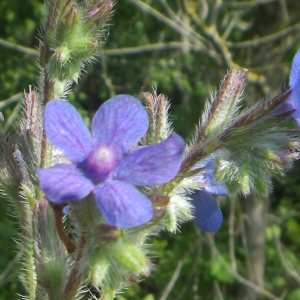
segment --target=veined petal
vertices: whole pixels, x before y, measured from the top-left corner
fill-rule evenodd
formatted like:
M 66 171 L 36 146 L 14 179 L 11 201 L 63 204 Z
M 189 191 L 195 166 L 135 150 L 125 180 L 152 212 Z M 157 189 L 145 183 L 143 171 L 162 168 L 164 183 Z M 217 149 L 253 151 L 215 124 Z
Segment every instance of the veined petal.
M 290 74 L 290 87 L 293 89 L 296 84 L 300 85 L 299 81 L 300 77 L 300 51 L 299 49 L 295 56 L 293 60 L 292 66 Z
M 140 101 L 133 97 L 128 95 L 119 95 L 114 97 L 113 97 L 107 101 L 99 108 L 94 117 L 92 123 L 92 133 L 95 143 L 98 144 L 103 143 L 107 145 L 114 145 L 121 148 L 123 153 L 137 143 L 146 132 L 149 122 L 147 113 Z
M 199 190 L 194 192 L 192 196 L 192 203 L 195 208 L 195 221 L 197 226 L 204 231 L 209 232 L 214 232 L 218 231 L 222 223 L 223 219 L 222 213 L 217 204 L 214 198 L 207 192 L 203 190 Z
M 52 100 L 45 106 L 45 128 L 46 136 L 53 145 L 59 149 L 74 163 L 80 163 L 85 159 L 92 148 L 92 141 L 90 133 L 76 109 L 72 105 L 65 101 L 61 100 Z
M 152 204 L 150 200 L 131 185 L 117 180 L 112 180 L 96 186 L 95 193 L 96 202 L 106 222 L 110 225 L 123 228 L 128 228 L 141 225 L 151 220 L 153 215 Z
M 113 176 L 115 179 L 127 181 L 135 185 L 153 185 L 167 182 L 176 176 L 180 167 L 185 144 L 182 138 L 173 132 L 167 139 L 159 143 L 149 146 L 141 147 L 134 150 L 124 157 L 114 171 Z
M 86 178 L 76 166 L 72 164 L 58 164 L 52 167 L 43 169 L 44 168 L 37 169 L 36 172 L 37 172 L 42 190 L 49 201 L 56 203 L 62 203 L 69 200 L 78 200 L 83 198 L 88 195 L 93 188 L 92 182 Z

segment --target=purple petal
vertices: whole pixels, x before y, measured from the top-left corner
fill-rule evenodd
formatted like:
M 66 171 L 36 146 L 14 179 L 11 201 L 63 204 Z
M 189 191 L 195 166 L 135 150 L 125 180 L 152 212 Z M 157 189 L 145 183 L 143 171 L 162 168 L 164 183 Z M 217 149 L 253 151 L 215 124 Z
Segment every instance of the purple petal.
M 289 100 L 292 105 L 296 110 L 293 114 L 293 117 L 296 121 L 299 127 L 300 125 L 300 51 L 299 49 L 293 60 L 292 66 L 290 74 L 290 86 L 292 90 L 291 96 L 290 96 Z
M 292 66 L 290 74 L 290 87 L 293 88 L 298 83 L 299 86 L 300 73 L 300 51 L 299 49 L 295 56 L 293 60 Z
M 300 79 L 294 86 L 292 89 L 292 93 L 291 94 L 289 100 L 296 111 L 293 113 L 292 117 L 294 118 L 300 128 Z
M 214 232 L 218 231 L 222 223 L 223 219 L 222 213 L 217 204 L 214 198 L 207 192 L 203 190 L 197 190 L 192 196 L 192 203 L 195 208 L 195 221 L 197 226 L 204 231 L 209 232 Z
M 214 182 L 214 184 L 211 184 L 205 187 L 204 189 L 209 193 L 214 195 L 227 196 L 228 194 L 227 189 L 225 185 L 221 183 Z
M 128 228 L 141 225 L 151 220 L 153 215 L 152 204 L 150 200 L 131 185 L 121 181 L 112 180 L 96 186 L 95 193 L 96 202 L 101 211 L 106 222 L 110 225 L 123 228 Z
M 118 95 L 108 100 L 99 108 L 94 117 L 92 123 L 92 132 L 95 143 L 98 144 L 103 143 L 107 145 L 114 145 L 121 148 L 123 153 L 126 149 L 127 150 L 137 143 L 146 132 L 149 122 L 147 113 L 140 101 L 133 97 L 128 95 Z
M 131 183 L 135 185 L 153 185 L 167 182 L 176 176 L 180 167 L 185 144 L 182 138 L 173 132 L 167 139 L 160 143 L 149 146 L 137 148 L 124 157 L 114 171 L 113 177 L 119 180 L 123 180 Z
M 44 169 L 37 169 L 36 171 L 38 175 L 40 183 L 41 188 L 45 195 L 48 200 L 55 203 L 62 203 L 69 200 L 78 200 L 83 198 L 88 195 L 93 188 L 92 182 L 85 178 L 83 174 L 77 169 L 75 165 L 71 164 L 58 164 L 52 167 Z
M 205 185 L 204 189 L 211 194 L 224 196 L 228 195 L 226 187 L 224 183 L 217 182 L 214 178 L 213 172 L 214 173 L 215 164 L 213 159 L 211 156 L 204 160 L 200 166 L 201 167 L 205 167 L 205 170 L 203 171 L 203 175 L 206 182 L 206 187 Z
M 52 100 L 45 106 L 45 128 L 46 136 L 53 145 L 59 149 L 74 163 L 79 163 L 83 161 L 91 150 L 92 148 L 92 140 L 89 132 L 81 117 L 73 106 L 67 102 L 62 100 Z
M 292 90 L 291 94 L 288 99 L 279 105 L 268 114 L 268 117 L 271 118 L 275 118 L 279 117 L 280 118 L 281 116 L 289 114 L 289 115 L 293 115 L 293 118 L 296 110 L 296 109 L 292 103 L 291 100 L 291 96 L 293 95 L 293 91 Z

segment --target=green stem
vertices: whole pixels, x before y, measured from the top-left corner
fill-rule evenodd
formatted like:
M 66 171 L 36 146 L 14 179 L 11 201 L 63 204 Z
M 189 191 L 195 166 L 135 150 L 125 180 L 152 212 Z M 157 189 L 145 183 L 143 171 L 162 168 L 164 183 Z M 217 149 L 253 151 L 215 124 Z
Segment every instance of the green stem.
M 28 293 L 28 300 L 32 300 L 36 299 L 36 285 L 37 285 L 35 268 L 34 255 L 34 236 L 33 232 L 32 213 L 31 209 L 28 205 L 24 205 L 24 209 L 25 215 L 21 216 L 20 223 L 22 227 L 22 244 L 24 251 L 24 264 L 26 272 L 26 278 Z
M 79 263 L 82 257 L 84 245 L 85 245 L 85 241 L 84 237 L 81 237 L 80 245 L 78 246 L 78 250 L 77 257 L 70 274 L 69 277 L 68 281 L 65 288 L 62 299 L 67 300 L 74 300 L 79 291 L 81 280 L 81 275 L 79 269 Z
M 50 164 L 52 156 L 52 149 L 51 145 L 48 141 L 45 134 L 45 131 L 43 131 L 42 145 L 41 162 L 40 166 L 41 168 L 48 167 Z M 44 73 L 41 75 L 44 79 L 43 88 L 43 105 L 45 106 L 49 101 L 51 99 L 54 97 L 54 83 L 50 81 L 47 74 L 45 68 L 42 72 Z

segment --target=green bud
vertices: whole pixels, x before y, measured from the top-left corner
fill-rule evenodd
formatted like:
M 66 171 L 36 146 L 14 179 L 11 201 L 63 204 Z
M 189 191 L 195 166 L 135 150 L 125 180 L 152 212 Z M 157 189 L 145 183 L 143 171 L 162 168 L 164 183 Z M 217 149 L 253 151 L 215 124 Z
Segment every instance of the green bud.
M 28 141 L 30 145 L 31 151 L 34 155 L 34 158 L 38 166 L 40 164 L 41 148 L 41 144 L 43 132 L 43 121 L 41 117 L 42 113 L 42 107 L 41 102 L 38 98 L 36 93 L 32 90 L 30 85 L 29 90 L 24 96 L 23 101 L 23 108 L 24 110 L 22 123 L 23 125 L 21 128 L 23 134 L 25 133 Z
M 60 9 L 58 14 L 57 17 L 58 20 L 64 20 L 74 4 L 73 0 L 66 0 L 64 4 L 62 2 L 61 5 L 63 5 Z
M 126 269 L 130 272 L 144 275 L 149 276 L 149 275 L 151 271 L 151 263 L 147 257 L 144 250 L 139 245 L 135 245 L 130 243 L 124 243 L 122 246 L 117 249 L 116 250 L 116 260 Z
M 58 80 L 62 82 L 65 81 L 73 81 L 77 82 L 81 72 L 82 62 L 77 60 L 70 59 L 71 52 L 70 52 L 68 47 L 67 46 L 63 46 L 56 49 L 55 48 L 55 53 L 51 58 L 47 66 L 49 77 L 54 80 Z
M 246 73 L 246 69 L 239 73 L 236 69 L 231 69 L 227 74 L 219 89 L 207 110 L 208 112 L 204 117 L 201 126 L 200 130 L 203 130 L 205 136 L 215 136 L 221 133 L 232 118 L 237 109 L 237 105 L 240 99 L 240 96 L 243 89 L 244 80 Z
M 71 52 L 68 46 L 66 44 L 59 47 L 54 50 L 54 58 L 58 65 L 61 65 L 62 68 L 70 59 L 71 57 Z
M 72 61 L 68 63 L 66 67 L 66 71 L 65 76 L 71 81 L 73 81 L 77 83 L 81 73 L 81 68 L 82 70 L 83 63 L 79 61 Z
M 257 170 L 257 174 L 256 172 L 254 179 L 253 177 L 253 185 L 254 193 L 264 196 L 267 196 L 269 192 L 270 188 L 270 176 L 259 170 Z
M 99 41 L 95 39 L 93 40 L 88 36 L 79 39 L 72 44 L 72 59 L 74 60 L 81 61 L 85 61 L 90 60 L 91 57 L 95 54 L 97 50 L 99 45 Z
M 248 195 L 250 192 L 250 179 L 249 172 L 248 168 L 244 165 L 243 164 L 240 168 L 240 172 L 238 178 L 238 183 L 241 190 L 244 195 Z
M 102 256 L 98 257 L 91 256 L 90 258 L 90 262 L 89 264 L 91 268 L 91 282 L 92 282 L 94 286 L 101 286 L 106 279 L 107 281 L 108 273 L 109 275 L 110 264 L 109 260 Z
M 165 219 L 166 225 L 167 230 L 168 230 L 173 233 L 175 233 L 178 229 L 180 225 L 181 224 L 191 219 L 193 214 L 192 213 L 192 207 L 189 201 L 183 197 L 179 195 L 173 195 L 171 196 L 170 201 L 167 207 L 167 211 Z
M 64 18 L 61 20 L 57 30 L 58 30 L 57 36 L 60 43 L 65 41 L 70 42 L 70 40 L 76 39 L 76 37 L 81 36 L 80 32 L 81 28 L 80 29 L 82 15 L 82 11 L 80 6 L 76 5 L 72 5 Z
M 22 188 L 24 195 L 28 202 L 31 208 L 33 209 L 34 205 L 36 201 L 35 190 L 23 184 L 22 187 Z

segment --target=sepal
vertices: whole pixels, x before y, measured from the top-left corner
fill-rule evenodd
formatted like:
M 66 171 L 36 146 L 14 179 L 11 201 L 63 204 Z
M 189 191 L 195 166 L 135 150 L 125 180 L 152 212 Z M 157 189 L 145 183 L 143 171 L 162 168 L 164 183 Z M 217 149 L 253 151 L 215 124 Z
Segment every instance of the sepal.
M 170 104 L 162 93 L 158 95 L 154 88 L 151 93 L 144 93 L 143 95 L 145 106 L 149 116 L 149 127 L 147 133 L 145 137 L 145 143 L 150 144 L 160 142 L 166 139 L 170 135 L 171 131 L 171 124 L 168 119 L 169 117 L 169 112 Z
M 167 206 L 165 221 L 165 225 L 168 231 L 175 233 L 179 228 L 181 224 L 188 221 L 192 219 L 193 215 L 192 210 L 194 209 L 193 208 L 190 202 L 188 201 L 187 196 L 183 195 L 183 194 L 175 191 L 171 194 L 169 203 Z

